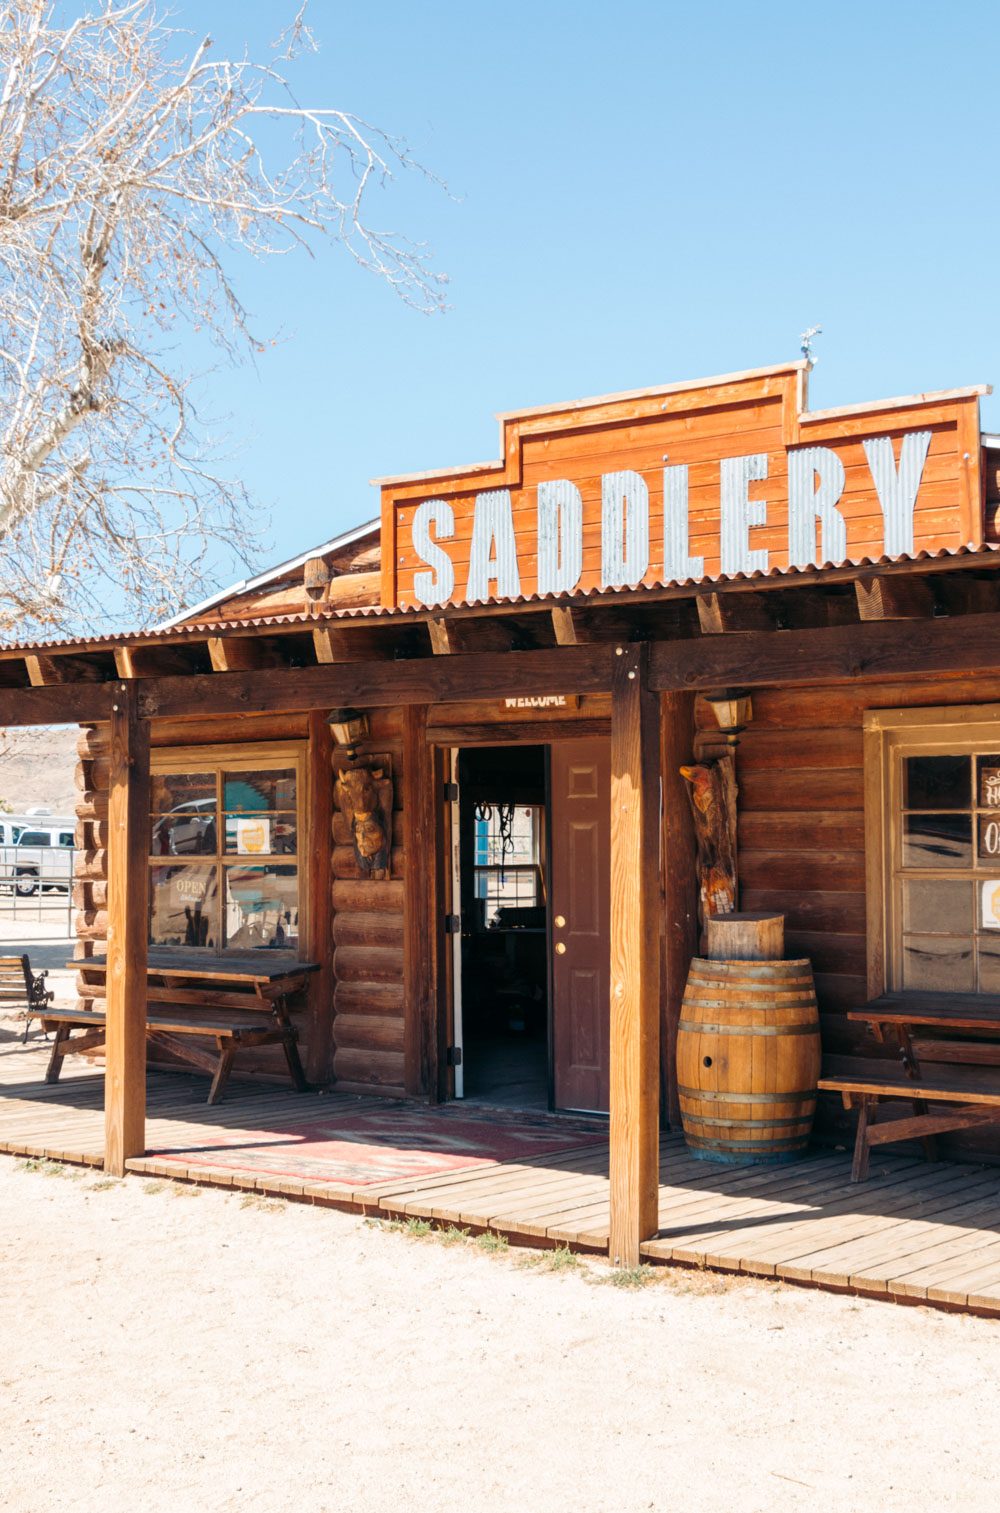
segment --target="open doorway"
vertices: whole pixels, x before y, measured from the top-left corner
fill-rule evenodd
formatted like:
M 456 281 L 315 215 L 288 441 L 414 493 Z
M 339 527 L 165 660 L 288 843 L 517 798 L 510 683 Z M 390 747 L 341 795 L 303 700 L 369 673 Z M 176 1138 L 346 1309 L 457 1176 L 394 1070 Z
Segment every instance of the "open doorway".
M 551 1103 L 549 1083 L 547 793 L 546 750 L 545 746 L 475 747 L 459 752 L 459 887 L 461 930 L 462 1091 L 466 1099 L 530 1109 L 547 1109 Z

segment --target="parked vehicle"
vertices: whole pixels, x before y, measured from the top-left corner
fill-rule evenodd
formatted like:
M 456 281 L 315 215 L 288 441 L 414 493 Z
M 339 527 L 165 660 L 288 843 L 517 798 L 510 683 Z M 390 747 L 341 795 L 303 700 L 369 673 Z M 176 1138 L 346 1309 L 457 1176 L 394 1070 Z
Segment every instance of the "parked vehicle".
M 7 887 L 13 887 L 20 896 L 31 896 L 40 887 L 67 891 L 71 888 L 73 868 L 72 854 L 75 843 L 75 818 L 71 816 L 54 816 L 46 809 L 30 809 L 22 814 L 0 815 L 0 881 Z

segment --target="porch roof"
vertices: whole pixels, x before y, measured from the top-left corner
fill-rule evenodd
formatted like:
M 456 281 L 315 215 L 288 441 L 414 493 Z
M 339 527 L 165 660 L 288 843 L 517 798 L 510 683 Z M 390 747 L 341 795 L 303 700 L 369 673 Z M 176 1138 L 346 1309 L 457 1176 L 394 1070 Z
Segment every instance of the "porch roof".
M 180 616 L 152 627 L 98 636 L 39 638 L 0 644 L 0 662 L 15 660 L 25 654 L 78 655 L 112 652 L 117 648 L 146 648 L 239 635 L 307 631 L 324 624 L 349 625 L 401 622 L 417 626 L 432 621 L 473 620 L 495 615 L 526 615 L 567 607 L 591 610 L 660 604 L 722 590 L 823 588 L 849 584 L 870 573 L 887 577 L 962 568 L 998 570 L 999 543 L 987 543 L 904 555 L 854 558 L 839 565 L 776 567 L 751 573 L 711 574 L 662 585 L 615 588 L 513 598 L 494 596 L 471 603 L 423 607 L 362 604 L 341 607 L 319 604 L 294 612 L 239 615 L 221 619 L 197 619 L 194 615 L 241 591 L 274 579 L 279 569 L 230 587 Z M 283 566 L 297 566 L 326 548 L 318 548 Z

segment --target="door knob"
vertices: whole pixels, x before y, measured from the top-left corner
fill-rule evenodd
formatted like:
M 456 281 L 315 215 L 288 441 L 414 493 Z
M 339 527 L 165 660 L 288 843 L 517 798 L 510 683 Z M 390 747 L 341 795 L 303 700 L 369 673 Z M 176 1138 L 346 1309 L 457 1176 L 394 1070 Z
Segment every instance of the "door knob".
M 567 948 L 564 942 L 558 942 L 555 947 L 556 953 L 561 955 L 565 953 Z
M 560 929 L 565 927 L 566 923 L 565 917 L 561 915 L 556 915 L 554 921 L 555 927 Z

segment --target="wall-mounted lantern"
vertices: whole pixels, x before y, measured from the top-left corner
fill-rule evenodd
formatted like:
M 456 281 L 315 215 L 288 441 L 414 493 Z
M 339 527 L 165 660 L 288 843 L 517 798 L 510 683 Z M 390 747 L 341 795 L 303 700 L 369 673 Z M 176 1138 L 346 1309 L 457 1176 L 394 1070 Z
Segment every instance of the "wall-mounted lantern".
M 705 694 L 705 701 L 712 709 L 719 728 L 726 736 L 727 745 L 735 747 L 740 733 L 746 728 L 752 717 L 752 704 L 750 694 L 744 690 L 732 688 L 726 688 L 715 693 Z
M 352 707 L 331 709 L 327 717 L 327 722 L 331 728 L 334 740 L 338 747 L 344 748 L 344 754 L 349 762 L 356 761 L 358 744 L 369 735 L 369 723 L 367 713 Z

